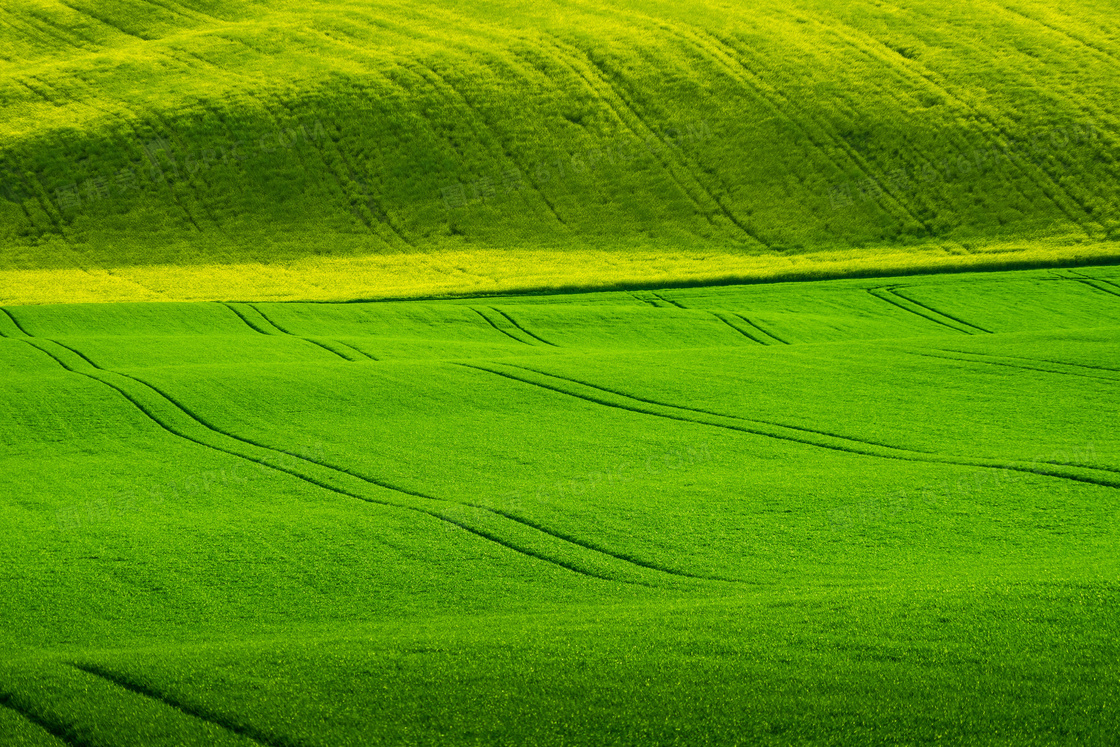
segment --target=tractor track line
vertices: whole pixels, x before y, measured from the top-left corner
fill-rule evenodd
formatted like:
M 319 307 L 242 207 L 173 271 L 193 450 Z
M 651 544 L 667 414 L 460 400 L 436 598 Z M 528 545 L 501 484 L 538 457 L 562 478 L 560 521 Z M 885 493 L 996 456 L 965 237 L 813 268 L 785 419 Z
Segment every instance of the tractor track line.
M 438 498 L 383 482 L 291 452 L 254 441 L 222 430 L 211 424 L 156 387 L 134 376 L 102 369 L 80 352 L 54 340 L 48 341 L 72 352 L 98 371 L 128 379 L 149 389 L 202 427 L 221 436 L 276 454 L 283 454 L 340 474 L 344 474 L 376 487 L 414 497 L 474 508 L 512 521 L 552 537 L 584 548 L 632 565 L 677 576 L 702 580 L 741 582 L 737 580 L 711 576 L 701 576 L 671 569 L 610 552 L 584 540 L 578 540 L 528 521 L 482 505 L 462 503 Z M 338 494 L 381 505 L 418 512 L 446 522 L 515 551 L 587 576 L 609 581 L 655 587 L 644 582 L 612 578 L 518 547 L 488 533 L 445 517 L 437 512 L 391 502 L 374 499 L 344 490 L 285 468 L 197 440 L 168 426 L 121 388 L 99 377 L 70 368 L 48 351 L 28 340 L 22 340 L 50 357 L 67 371 L 96 380 L 117 391 L 164 430 L 199 445 L 279 471 Z
M 938 349 L 934 348 L 940 352 L 947 353 L 954 353 L 958 355 L 936 355 L 932 353 L 923 353 L 915 351 L 905 351 L 910 354 L 947 360 L 953 360 L 984 365 L 995 365 L 1016 368 L 1021 370 L 1041 372 L 1067 376 L 1073 376 L 1120 383 L 1120 378 L 1101 376 L 1065 371 L 1058 371 L 1021 365 L 994 360 L 977 360 L 957 356 L 961 355 L 973 355 L 982 356 L 983 354 Z M 1054 364 L 1058 365 L 1068 365 L 1066 364 Z
M 788 441 L 847 453 L 896 459 L 907 459 L 911 461 L 927 461 L 918 459 L 909 459 L 903 456 L 886 456 L 875 453 L 799 439 L 789 436 L 772 434 L 744 427 L 708 422 L 682 416 L 670 415 L 654 412 L 636 407 L 623 405 L 572 392 L 542 383 L 520 378 L 509 373 L 469 364 L 457 363 L 457 365 L 482 371 L 507 378 L 511 380 L 541 388 L 596 404 L 645 415 L 664 418 L 697 425 L 703 425 L 732 430 L 779 440 Z M 694 412 L 699 412 L 675 406 L 657 404 L 657 406 Z M 625 395 L 615 395 L 641 402 L 654 403 Z M 733 416 L 717 415 L 719 417 L 738 419 Z M 598 387 L 583 385 L 606 392 Z M 854 440 L 844 437 L 840 437 L 846 440 Z M 883 448 L 898 449 L 888 446 Z
M 75 747 L 96 747 L 92 743 L 75 735 L 72 728 L 54 721 L 43 718 L 15 704 L 14 699 L 10 694 L 0 691 L 0 706 L 8 709 L 47 732 L 53 737 L 66 744 Z
M 243 322 L 253 330 L 262 335 L 275 336 L 274 333 L 267 332 L 263 329 L 252 322 L 247 316 L 243 314 L 230 304 L 222 302 L 221 305 L 227 308 L 240 318 L 242 322 Z
M 22 24 L 18 26 L 10 21 L 4 21 L 5 25 L 35 44 L 43 42 L 56 46 L 59 41 L 72 47 L 88 52 L 97 52 L 102 48 L 81 37 L 76 37 L 87 43 L 79 44 L 72 40 L 78 35 L 71 33 L 63 34 L 57 25 L 48 22 L 42 17 L 30 10 L 17 14 L 7 9 L 3 9 L 5 13 L 18 20 Z M 28 19 L 35 19 L 39 24 L 35 23 Z
M 255 311 L 270 325 L 285 335 L 301 340 L 316 346 L 329 352 L 333 355 L 349 362 L 356 362 L 356 359 L 351 358 L 340 353 L 332 349 L 326 345 L 313 339 L 294 334 L 282 328 L 266 315 L 254 304 L 245 304 Z M 245 322 L 252 328 L 257 329 L 255 325 L 250 324 L 248 320 L 242 317 Z
M 883 41 L 835 17 L 833 24 L 817 21 L 872 59 L 877 59 L 890 69 L 901 72 L 901 76 L 913 79 L 920 78 L 959 107 L 968 111 L 972 116 L 983 120 L 995 128 L 997 137 L 1002 137 L 1006 144 L 1013 140 L 1002 124 L 982 112 L 973 105 L 934 78 L 935 72 L 919 62 L 908 60 L 901 62 L 890 57 L 884 57 L 881 50 L 889 48 Z M 1019 163 L 1010 161 L 1027 180 L 1038 188 L 1042 195 L 1073 223 L 1078 226 L 1091 238 L 1094 234 L 1085 223 L 1077 219 L 1071 210 L 1048 192 L 1048 188 L 1038 178 Z M 1084 205 L 1044 169 L 1040 167 L 1038 173 L 1051 184 L 1054 194 L 1061 195 L 1080 208 L 1085 217 L 1090 220 Z M 998 138 L 986 133 L 980 133 L 984 141 L 991 145 L 999 146 Z M 1016 184 L 1016 189 L 1030 202 L 1027 192 Z
M 1006 6 L 996 2 L 987 3 L 1007 13 L 1015 15 L 1027 20 L 1090 50 L 1109 59 L 1113 63 L 1120 62 L 1120 58 L 1104 49 L 1087 41 L 1059 26 L 1053 25 L 1040 20 L 1009 6 Z
M 901 293 L 895 288 L 891 288 L 887 290 L 892 294 L 910 303 L 914 304 L 931 312 L 952 320 L 958 323 L 988 334 L 994 334 L 992 331 L 971 323 L 947 313 L 942 312 Z
M 152 40 L 138 35 L 126 30 L 122 27 L 92 13 L 87 10 L 73 6 L 63 0 L 56 0 L 62 5 L 81 15 L 89 16 L 103 25 L 114 29 L 119 33 L 144 42 L 152 41 Z
M 346 491 L 286 468 L 270 464 L 265 461 L 251 457 L 195 439 L 168 426 L 119 386 L 105 381 L 99 377 L 80 371 L 76 371 L 39 346 L 24 340 L 25 342 L 51 358 L 65 370 L 103 384 L 121 395 L 159 427 L 177 437 L 191 442 L 208 449 L 212 449 L 226 455 L 245 460 L 269 469 L 273 469 L 301 480 L 304 482 L 337 494 L 357 499 L 369 503 L 396 508 L 402 508 L 406 511 L 413 511 L 456 526 L 463 530 L 500 545 L 509 550 L 567 569 L 580 575 L 607 581 L 616 581 L 620 583 L 633 583 L 638 586 L 653 586 L 639 581 L 630 581 L 602 576 L 597 573 L 578 568 L 566 562 L 545 557 L 531 550 L 524 550 L 497 538 L 493 535 L 450 519 L 434 512 L 424 511 L 420 508 L 383 501 Z M 268 447 L 258 447 L 267 450 L 273 450 Z M 312 461 L 303 457 L 297 457 L 306 461 Z M 61 347 L 66 346 L 55 343 Z M 236 440 L 244 440 L 233 437 Z M 87 361 L 89 359 L 82 356 Z
M 431 66 L 414 60 L 415 64 L 430 73 L 441 84 L 455 94 L 475 119 L 480 122 L 482 131 L 487 133 L 497 145 L 497 149 L 523 173 L 529 173 L 522 165 L 509 151 L 495 129 L 476 107 L 467 98 L 464 94 Z M 554 204 L 537 185 L 530 180 L 531 187 L 538 195 L 556 220 L 562 225 L 567 225 L 566 221 L 560 216 Z
M 667 298 L 659 293 L 655 293 L 651 292 L 654 297 L 659 299 L 666 303 L 676 307 L 680 309 L 687 309 L 683 305 L 676 301 Z
M 13 323 L 18 330 L 26 336 L 31 337 L 32 335 L 26 331 L 11 312 L 7 308 L 0 307 L 0 312 L 3 312 Z
M 189 706 L 143 685 L 94 665 L 71 663 L 72 668 L 110 683 L 127 691 L 159 702 L 187 716 L 200 720 L 267 747 L 302 747 L 299 743 L 283 738 L 271 737 L 254 728 L 238 724 L 229 719 L 196 707 Z
M 336 356 L 341 358 L 349 362 L 358 362 L 359 360 L 336 350 L 326 343 L 310 338 L 306 338 L 300 337 L 304 340 L 332 353 Z
M 581 79 L 592 93 L 609 108 L 618 120 L 640 142 L 656 141 L 665 149 L 666 143 L 640 113 L 634 103 L 630 102 L 613 80 L 608 72 L 598 65 L 586 51 L 548 32 L 543 32 L 542 37 L 547 39 L 557 51 L 556 59 Z M 749 228 L 700 179 L 698 174 L 685 158 L 675 158 L 657 152 L 656 157 L 667 175 L 713 227 L 719 227 L 695 193 L 707 198 L 739 231 L 764 247 L 769 248 L 768 244 Z M 638 132 L 639 128 L 646 130 L 650 134 L 645 141 Z M 633 118 L 638 126 L 627 120 L 624 113 Z M 678 169 L 690 179 L 683 179 L 677 174 Z M 618 100 L 617 106 L 611 97 Z M 692 184 L 685 185 L 690 180 Z
M 483 129 L 497 145 L 504 157 L 510 161 L 523 173 L 528 173 L 521 164 L 507 149 L 495 129 L 476 107 L 467 99 L 465 95 L 430 65 L 414 60 L 415 67 L 428 73 L 444 87 L 454 93 L 477 121 L 481 122 Z M 371 23 L 381 29 L 389 31 L 409 40 L 423 39 L 434 40 L 440 43 L 456 46 L 472 55 L 477 52 L 477 48 L 464 43 L 456 37 L 448 35 L 436 36 L 429 33 L 419 33 L 398 24 L 392 24 L 380 19 L 371 19 Z M 537 185 L 529 184 L 560 225 L 568 226 L 566 222 L 558 213 L 553 203 Z M 360 39 L 358 44 L 342 41 L 335 37 L 325 36 L 330 42 L 344 44 L 352 49 L 365 51 Z M 416 72 L 411 66 L 400 63 L 401 69 Z M 418 76 L 429 82 L 424 74 L 418 72 Z M 479 128 L 474 127 L 476 135 L 480 133 Z M 312 29 L 321 35 L 321 31 Z M 428 19 L 434 17 L 427 14 Z M 347 34 L 351 38 L 358 38 Z M 465 20 L 459 16 L 460 21 Z
M 1120 292 L 1115 291 L 1102 287 L 1092 280 L 1088 279 L 1077 281 L 1092 288 L 1100 292 L 1116 297 L 1120 297 Z
M 971 351 L 952 350 L 933 348 L 942 352 L 991 357 L 1000 357 L 1021 360 L 1038 363 L 1048 363 L 1056 365 L 1068 366 L 1090 370 L 1098 370 L 1116 373 L 1120 373 L 1120 369 L 1116 369 L 1107 367 L 1072 363 L 1047 359 L 1040 359 L 1022 356 L 1004 355 L 998 356 L 994 354 Z
M 644 304 L 649 305 L 655 308 L 660 308 L 656 303 L 647 299 L 641 297 L 630 291 L 629 295 L 640 302 Z
M 529 336 L 547 345 L 554 347 L 560 347 L 540 337 L 527 329 L 514 320 L 509 314 L 494 307 L 489 307 L 489 308 L 502 316 L 514 326 Z
M 186 13 L 174 7 L 170 4 L 161 3 L 154 0 L 142 0 L 143 2 L 165 10 L 176 15 L 196 22 L 200 21 L 204 22 L 218 20 L 211 16 L 195 13 L 194 15 Z
M 630 10 L 628 16 L 636 18 L 657 29 L 667 31 L 698 52 L 700 57 L 713 62 L 735 81 L 747 87 L 781 117 L 797 128 L 805 135 L 815 152 L 839 171 L 843 171 L 839 161 L 822 143 L 817 141 L 803 122 L 796 117 L 796 113 L 804 114 L 811 124 L 844 153 L 848 161 L 867 177 L 876 183 L 882 195 L 888 198 L 910 219 L 932 233 L 932 229 L 915 214 L 912 208 L 883 184 L 881 179 L 874 176 L 849 143 L 829 132 L 822 122 L 794 104 L 780 91 L 768 93 L 761 82 L 765 77 L 746 65 L 740 50 L 726 40 L 689 24 L 673 26 L 666 21 Z M 617 18 L 626 17 L 613 7 L 601 5 L 600 15 Z M 892 213 L 891 209 L 880 198 L 879 203 L 885 212 Z
M 332 340 L 332 342 L 350 349 L 372 361 L 378 361 L 379 359 L 372 355 L 349 343 L 344 342 L 340 340 Z
M 113 372 L 147 387 L 207 429 L 234 440 L 268 451 L 293 457 L 329 470 L 349 476 L 380 488 L 423 499 L 457 504 L 499 516 L 553 537 L 638 566 L 671 574 L 691 578 L 722 581 L 736 581 L 720 577 L 700 576 L 672 569 L 611 552 L 587 541 L 546 528 L 534 522 L 517 517 L 500 510 L 478 504 L 449 501 L 416 491 L 405 489 L 387 482 L 379 481 L 337 466 L 234 434 L 213 425 L 169 395 L 150 383 L 131 375 Z M 80 353 L 56 341 L 51 341 L 70 350 L 96 368 L 95 364 Z M 387 503 L 383 505 L 399 505 Z
M 934 454 L 922 458 L 917 451 L 901 454 L 886 454 L 837 445 L 832 445 L 744 427 L 704 421 L 692 418 L 662 413 L 617 403 L 587 395 L 574 393 L 558 387 L 517 377 L 509 373 L 479 366 L 459 363 L 454 365 L 472 368 L 525 384 L 611 408 L 696 425 L 707 426 L 840 452 L 885 459 L 975 468 L 998 469 L 1036 474 L 1109 488 L 1120 489 L 1120 480 L 1115 482 L 1029 468 L 1011 464 L 991 464 L 958 460 L 951 457 L 935 458 Z M 886 447 L 899 452 L 899 447 Z
M 956 332 L 969 335 L 974 334 L 966 331 L 935 318 L 922 313 L 908 307 L 886 296 L 876 292 L 883 289 L 878 288 L 867 288 L 866 291 L 875 298 L 890 304 L 906 312 L 920 317 Z
M 567 542 L 644 568 L 676 576 L 699 580 L 720 581 L 732 583 L 744 583 L 742 580 L 716 576 L 694 574 L 664 566 L 626 554 L 621 554 L 606 549 L 592 542 L 548 528 L 536 523 L 507 513 L 499 509 L 494 509 L 473 504 L 462 504 L 490 512 Z
M 791 345 L 791 343 L 775 335 L 741 314 L 736 313 L 735 316 L 763 334 L 779 343 L 786 345 Z
M 476 308 L 472 307 L 468 307 L 477 314 L 493 328 L 510 339 L 526 345 L 533 346 L 532 344 L 513 335 L 507 331 L 500 328 L 488 317 L 482 312 Z
M 79 35 L 58 25 L 47 17 L 38 15 L 32 9 L 17 17 L 27 24 L 28 28 L 38 32 L 40 28 L 45 27 L 50 30 L 46 33 L 39 32 L 43 37 L 61 41 L 69 46 L 88 52 L 98 52 L 104 48 L 95 42 Z M 26 19 L 31 18 L 37 20 L 38 26 Z M 74 41 L 76 37 L 81 43 Z M 16 28 L 13 24 L 12 28 Z
M 1106 293 L 1110 295 L 1120 296 L 1120 292 L 1113 291 L 1107 288 L 1103 288 L 1097 283 L 1101 283 L 1112 286 L 1120 290 L 1120 285 L 1107 279 L 1090 276 L 1075 270 L 1070 270 L 1071 274 L 1077 276 L 1077 278 L 1069 278 L 1065 275 L 1066 279 L 1073 279 L 1090 287 L 1095 290 Z
M 509 363 L 502 363 L 506 366 L 516 368 L 547 377 L 561 380 L 652 405 L 712 416 L 788 429 L 850 441 L 867 445 L 926 454 L 935 453 L 919 449 L 915 449 L 828 432 L 780 423 L 749 418 L 696 408 L 656 401 L 574 379 L 534 369 L 526 366 Z
M 760 345 L 767 345 L 738 327 L 734 325 L 718 313 L 713 311 L 714 312 L 709 312 L 717 319 L 741 335 Z
M 343 175 L 352 183 L 358 182 L 357 173 L 347 157 L 332 137 L 326 136 L 321 143 L 316 142 L 311 145 L 342 196 L 348 203 L 355 196 L 348 191 Z M 379 215 L 375 216 L 371 213 L 368 217 L 355 207 L 350 210 L 351 215 L 355 216 L 371 235 L 376 237 L 388 247 L 394 248 L 392 238 L 396 238 L 408 247 L 415 248 L 416 244 L 410 240 L 392 222 L 380 202 L 370 195 L 361 195 L 367 199 L 366 206 L 369 213 L 369 204 L 374 202 Z M 270 106 L 266 98 L 258 96 L 258 100 L 279 129 L 283 131 L 283 127 Z M 237 38 L 236 41 L 263 55 L 262 51 Z M 277 100 L 277 104 L 292 112 L 282 101 Z M 297 153 L 300 163 L 304 164 L 303 156 Z M 384 226 L 385 233 L 374 225 L 379 227 Z M 329 149 L 331 157 L 326 157 Z
M 287 335 L 295 337 L 293 333 L 281 327 L 261 311 L 257 305 L 250 303 L 245 304 L 258 314 L 270 325 L 281 333 Z
M 767 90 L 765 86 L 765 70 L 757 70 L 749 65 L 746 56 L 747 52 L 727 39 L 697 27 L 676 29 L 676 34 L 721 64 L 732 77 L 755 91 L 756 95 L 764 100 L 782 117 L 801 131 L 815 150 L 841 173 L 846 173 L 840 161 L 830 150 L 827 142 L 844 154 L 845 160 L 876 185 L 885 199 L 880 198 L 875 201 L 889 214 L 897 220 L 898 212 L 924 229 L 929 236 L 934 234 L 932 227 L 918 215 L 913 207 L 886 184 L 881 176 L 875 174 L 853 146 L 841 136 L 831 130 L 820 118 L 804 107 L 798 106 L 779 90 Z M 814 137 L 807 126 L 796 116 L 798 112 L 823 138 Z M 735 75 L 734 68 L 719 55 L 735 63 L 745 74 Z M 755 65 L 761 64 L 756 56 Z M 697 37 L 689 39 L 689 33 Z
M 200 196 L 196 181 L 202 181 L 202 176 L 197 178 L 188 174 L 185 180 L 180 181 L 177 161 L 170 157 L 174 165 L 175 181 L 169 181 L 162 177 L 163 167 L 153 155 L 149 154 L 152 165 L 160 168 L 162 186 L 166 187 L 168 197 L 181 211 L 194 228 L 201 234 L 203 230 L 192 213 L 180 198 L 175 189 L 175 183 L 187 184 L 198 205 L 220 233 L 221 227 L 210 209 Z M 144 124 L 144 119 L 140 111 L 127 108 L 122 105 L 121 109 L 127 114 L 132 114 L 132 119 L 118 110 L 101 106 L 95 107 L 122 123 L 122 126 L 132 131 L 137 141 L 142 142 L 145 138 L 137 128 L 137 123 Z M 147 109 L 143 112 L 149 117 L 159 122 L 165 132 L 169 133 L 168 137 L 175 140 L 177 145 L 184 145 L 173 128 L 161 117 L 156 109 Z M 92 86 L 82 80 L 86 89 L 92 91 Z M 165 58 L 175 60 L 173 56 L 166 54 Z

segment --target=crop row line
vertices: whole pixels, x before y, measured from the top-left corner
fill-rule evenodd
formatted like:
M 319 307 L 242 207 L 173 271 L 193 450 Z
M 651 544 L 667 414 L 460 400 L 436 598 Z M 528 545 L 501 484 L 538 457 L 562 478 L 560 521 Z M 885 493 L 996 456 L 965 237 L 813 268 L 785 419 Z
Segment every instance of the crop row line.
M 935 79 L 935 73 L 920 63 L 898 55 L 885 56 L 883 50 L 890 49 L 881 40 L 837 19 L 838 26 L 827 26 L 835 35 L 849 43 L 872 59 L 878 61 L 912 80 L 919 79 L 975 117 L 987 123 L 1006 144 L 1012 141 L 1005 127 L 993 117 L 972 104 Z M 1087 220 L 1090 212 L 1083 203 L 1043 168 L 1038 169 L 1039 178 L 1017 162 L 1011 162 L 1027 181 L 1034 184 L 1042 195 L 1074 224 L 1078 226 L 1090 237 L 1094 235 L 1086 220 L 1081 220 L 1061 201 L 1055 196 L 1063 192 L 1070 202 L 1075 203 Z M 999 147 L 1000 143 L 997 138 L 980 129 L 981 137 L 990 145 Z M 1014 181 L 1013 186 L 1028 200 L 1027 193 Z M 1049 182 L 1050 186 L 1043 185 L 1044 181 Z
M 952 330 L 966 334 L 973 334 L 972 332 L 936 318 L 903 303 L 910 300 L 895 293 L 889 288 L 885 289 L 881 288 L 868 288 L 867 291 L 871 296 L 890 304 L 905 311 Z M 896 297 L 892 299 L 888 294 Z
M 957 317 L 934 308 L 928 305 L 901 293 L 898 289 L 898 285 L 889 289 L 889 292 L 895 296 L 938 315 L 945 317 L 965 326 L 987 334 L 994 334 L 992 331 L 961 319 Z
M 906 351 L 914 355 L 988 365 L 995 365 L 1033 371 L 1088 378 L 1113 382 L 1120 382 L 1120 378 L 1108 377 L 1042 368 L 1026 366 L 994 360 L 976 360 L 971 358 L 945 355 L 938 355 L 931 353 L 923 353 L 915 351 Z M 952 352 L 961 355 L 985 355 L 963 351 L 946 351 L 937 349 L 941 352 Z
M 599 98 L 611 111 L 619 122 L 635 137 L 642 140 L 639 130 L 647 132 L 649 137 L 657 138 L 656 131 L 640 113 L 635 103 L 626 97 L 608 73 L 586 52 L 554 35 L 544 34 L 543 38 L 556 50 L 557 58 L 583 82 L 590 92 Z M 704 185 L 696 172 L 683 157 L 674 159 L 668 155 L 657 154 L 658 159 L 667 174 L 696 207 L 714 229 L 719 227 L 712 218 L 709 211 L 695 193 L 699 194 L 715 206 L 739 231 L 764 247 L 769 248 L 768 243 L 736 216 L 722 200 Z M 689 178 L 684 180 L 678 173 L 678 169 Z
M 665 567 L 616 552 L 495 509 L 476 504 L 450 501 L 403 488 L 332 465 L 230 433 L 211 424 L 165 392 L 138 377 L 102 369 L 82 353 L 56 340 L 22 340 L 45 354 L 66 370 L 95 380 L 115 390 L 156 424 L 171 434 L 202 446 L 276 470 L 338 494 L 381 505 L 418 512 L 453 525 L 519 553 L 598 579 L 648 586 L 653 585 L 640 579 L 619 578 L 558 557 L 556 552 L 547 553 L 518 545 L 488 530 L 466 524 L 439 511 L 396 501 L 375 499 L 351 490 L 342 489 L 322 480 L 267 461 L 268 454 L 282 454 L 326 470 L 333 476 L 346 476 L 390 492 L 445 504 L 452 510 L 468 507 L 514 523 L 551 538 L 624 563 L 633 567 L 691 579 L 721 581 L 734 581 L 730 579 L 697 575 Z M 218 446 L 187 434 L 159 417 L 153 408 L 141 403 L 140 398 L 113 381 L 114 376 L 142 386 L 187 417 L 191 423 L 219 436 L 267 452 L 262 456 L 242 453 L 234 448 Z M 92 373 L 67 364 L 64 360 L 43 347 L 45 341 L 70 352 L 93 369 Z
M 256 743 L 270 747 L 300 747 L 298 743 L 283 737 L 270 736 L 259 729 L 240 723 L 204 708 L 188 705 L 179 700 L 96 665 L 72 663 L 73 668 L 106 681 L 127 691 L 159 702 L 185 715 L 214 725 Z
M 254 311 L 265 323 L 283 335 L 292 337 L 314 345 L 331 353 L 349 362 L 358 362 L 359 359 L 353 358 L 338 351 L 321 341 L 295 334 L 281 327 L 265 314 L 254 304 L 243 304 Z M 220 304 L 233 312 L 239 319 L 257 333 L 268 336 L 274 336 L 276 333 L 269 332 L 261 324 L 253 322 L 248 314 L 243 312 L 230 303 L 223 302 Z M 353 346 L 342 341 L 332 340 L 333 343 L 350 349 L 367 359 L 375 361 L 379 359 Z
M 769 428 L 750 427 L 687 416 L 680 413 L 697 411 L 674 405 L 660 404 L 549 374 L 541 374 L 549 379 L 548 383 L 519 377 L 505 370 L 461 363 L 456 365 L 472 368 L 515 381 L 604 406 L 646 415 L 699 425 L 703 425 L 836 451 L 888 459 L 1024 472 L 1112 488 L 1120 489 L 1120 480 L 1091 477 L 1075 473 L 1029 467 L 1012 461 L 1002 462 L 990 459 L 972 459 L 922 452 L 895 446 L 875 446 L 846 437 L 834 437 L 837 442 L 831 443 L 807 439 L 802 436 L 783 432 L 791 427 L 766 424 Z M 574 391 L 570 388 L 572 383 L 594 391 L 590 392 Z M 1093 467 L 1084 469 L 1110 472 L 1114 470 Z M 732 419 L 725 415 L 716 415 L 720 418 Z M 568 383 L 568 388 L 557 382 Z M 491 363 L 492 367 L 503 364 Z M 762 425 L 761 421 L 752 421 Z
M 731 322 L 724 316 L 718 312 L 712 311 L 711 313 L 715 318 L 741 335 L 749 339 L 758 344 L 763 345 L 767 344 L 752 335 Z
M 94 747 L 94 745 L 75 734 L 73 727 L 52 718 L 45 718 L 16 702 L 15 696 L 0 690 L 0 706 L 12 711 L 31 723 L 42 729 L 58 740 L 73 747 Z
M 1037 363 L 1049 363 L 1062 366 L 1066 366 L 1091 370 L 1098 370 L 1116 373 L 1120 373 L 1120 369 L 1084 364 L 1071 363 L 1063 361 L 1054 361 L 1054 360 L 1004 354 L 997 356 L 995 354 L 972 351 L 951 350 L 939 349 L 943 352 L 989 357 L 998 357 L 1014 359 Z
M 744 417 L 702 409 L 662 402 L 613 389 L 517 364 L 502 363 L 506 366 L 516 368 L 547 377 L 561 380 L 606 393 L 656 406 L 752 423 L 805 432 L 858 443 L 889 448 L 902 448 L 881 442 L 853 437 L 810 428 Z M 922 453 L 932 453 L 917 449 L 902 449 Z
M 151 408 L 146 407 L 135 397 L 118 385 L 106 380 L 108 372 L 95 366 L 91 361 L 79 352 L 56 341 L 49 340 L 54 344 L 69 350 L 95 368 L 100 375 L 84 372 L 67 365 L 64 361 L 37 344 L 27 341 L 31 345 L 50 357 L 66 370 L 102 383 L 118 392 L 158 426 L 173 435 L 207 448 L 232 456 L 248 460 L 261 466 L 284 473 L 308 483 L 340 495 L 388 507 L 402 508 L 424 514 L 459 527 L 466 531 L 525 555 L 566 568 L 580 574 L 609 581 L 619 580 L 579 567 L 560 559 L 546 557 L 530 549 L 517 547 L 488 532 L 471 527 L 433 511 L 389 501 L 375 499 L 336 487 L 320 480 L 258 458 L 246 455 L 230 449 L 214 445 L 188 435 L 162 421 Z M 194 421 L 208 430 L 236 441 L 251 445 L 263 450 L 287 454 L 305 462 L 312 463 L 342 473 L 343 471 L 308 459 L 302 456 L 257 443 L 215 428 L 199 418 L 150 384 L 130 375 L 111 372 L 112 374 L 144 385 L 176 407 Z M 421 494 L 402 489 L 344 472 L 370 484 L 407 495 L 432 498 Z M 635 581 L 622 581 L 626 583 L 640 583 Z

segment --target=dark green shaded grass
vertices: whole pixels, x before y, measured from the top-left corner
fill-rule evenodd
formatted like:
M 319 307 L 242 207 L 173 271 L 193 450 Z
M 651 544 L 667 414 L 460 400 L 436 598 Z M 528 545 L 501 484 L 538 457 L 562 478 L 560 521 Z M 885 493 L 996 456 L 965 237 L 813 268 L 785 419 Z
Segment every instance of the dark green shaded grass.
M 738 6 L 636 2 L 459 3 L 449 8 L 414 2 L 227 3 L 219 10 L 193 2 L 158 7 L 19 0 L 2 17 L 0 192 L 0 269 L 212 264 L 513 247 L 563 251 L 572 247 L 703 255 L 714 250 L 778 256 L 824 249 L 880 250 L 934 245 L 963 255 L 1010 240 L 1097 241 L 1116 239 L 1115 60 L 1120 53 L 1105 6 L 1085 0 L 1057 9 L 1039 2 L 966 14 L 947 0 L 926 0 L 890 13 L 868 2 L 767 2 Z
M 14 747 L 56 747 L 65 743 L 54 738 L 48 730 L 12 709 L 0 706 L 0 733 L 4 733 L 6 741 Z
M 1106 743 L 1118 723 L 1115 703 L 1106 695 L 1116 687 L 1115 586 L 1041 583 L 995 587 L 964 583 L 941 590 L 873 588 L 807 593 L 773 588 L 732 601 L 658 603 L 641 607 L 583 606 L 525 616 L 487 616 L 475 619 L 437 618 L 413 626 L 376 625 L 348 638 L 205 645 L 170 654 L 163 650 L 93 653 L 71 659 L 81 670 L 64 663 L 40 664 L 38 676 L 70 685 L 48 698 L 42 681 L 22 680 L 18 692 L 43 717 L 75 718 L 75 709 L 93 701 L 122 719 L 163 716 L 179 743 L 196 744 L 199 727 L 216 725 L 266 744 L 420 744 L 443 739 L 465 744 L 582 744 L 593 733 L 597 744 L 742 744 L 932 742 L 1003 744 Z M 91 713 L 78 721 L 78 729 L 94 731 L 98 718 Z

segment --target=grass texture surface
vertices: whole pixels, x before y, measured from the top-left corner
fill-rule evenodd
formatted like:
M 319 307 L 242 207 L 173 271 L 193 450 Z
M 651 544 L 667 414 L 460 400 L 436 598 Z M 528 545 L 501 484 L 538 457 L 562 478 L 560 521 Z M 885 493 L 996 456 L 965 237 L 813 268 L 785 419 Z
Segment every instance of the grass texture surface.
M 7 306 L 0 309 L 0 622 L 0 743 L 21 745 L 720 744 L 1109 744 L 1120 729 L 1119 441 L 1120 271 L 1096 267 L 744 286 L 367 303 L 230 303 Z
M 0 303 L 119 300 L 340 300 L 573 287 L 590 289 L 724 278 L 813 277 L 1114 261 L 1118 234 L 1117 87 L 1120 35 L 1112 3 L 1099 0 L 989 2 L 769 0 L 749 3 L 472 0 L 436 4 L 401 1 L 13 0 L 0 9 Z

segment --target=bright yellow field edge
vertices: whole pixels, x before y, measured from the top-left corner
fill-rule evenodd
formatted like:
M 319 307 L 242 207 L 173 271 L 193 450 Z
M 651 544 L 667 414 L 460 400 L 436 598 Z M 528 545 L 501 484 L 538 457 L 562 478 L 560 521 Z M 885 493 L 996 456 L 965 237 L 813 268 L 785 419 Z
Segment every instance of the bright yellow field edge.
M 562 251 L 499 249 L 382 255 L 345 258 L 307 258 L 281 264 L 242 264 L 183 266 L 146 266 L 111 269 L 0 270 L 0 305 L 160 301 L 333 301 L 411 299 L 500 294 L 604 290 L 904 275 L 912 274 L 1120 263 L 1120 242 L 1053 246 L 1021 241 L 968 252 L 958 246 L 888 251 L 853 250 L 784 256 L 754 256 L 726 253 L 618 252 L 574 249 Z

